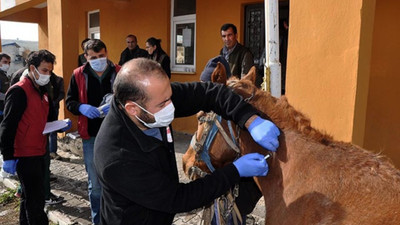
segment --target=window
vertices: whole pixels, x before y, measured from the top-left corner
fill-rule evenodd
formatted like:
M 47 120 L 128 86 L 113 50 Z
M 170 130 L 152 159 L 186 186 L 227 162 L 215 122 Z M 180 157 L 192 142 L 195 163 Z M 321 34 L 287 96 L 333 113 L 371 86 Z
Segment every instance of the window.
M 171 21 L 171 36 L 171 57 L 172 71 L 177 72 L 195 72 L 195 56 L 196 36 L 195 32 L 196 22 L 196 0 L 172 0 L 172 9 L 173 11 Z
M 100 39 L 100 14 L 99 16 L 100 10 L 96 10 L 88 12 L 88 37 L 92 39 Z

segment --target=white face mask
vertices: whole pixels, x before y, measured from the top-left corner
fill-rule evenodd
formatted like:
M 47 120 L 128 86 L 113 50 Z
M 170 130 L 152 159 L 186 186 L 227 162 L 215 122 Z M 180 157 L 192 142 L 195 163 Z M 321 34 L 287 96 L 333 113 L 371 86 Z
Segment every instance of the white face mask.
M 175 109 L 173 104 L 172 102 L 156 113 L 154 114 L 151 113 L 142 107 L 138 104 L 134 102 L 132 103 L 134 103 L 144 111 L 149 114 L 155 117 L 155 122 L 153 123 L 147 123 L 140 119 L 139 117 L 135 116 L 136 118 L 146 126 L 149 128 L 166 127 L 173 121 L 174 117 L 174 113 Z
M 0 68 L 2 70 L 5 72 L 7 72 L 8 71 L 10 66 L 7 64 L 3 64 Z
M 94 60 L 89 60 L 90 65 L 94 71 L 98 72 L 102 72 L 106 69 L 107 65 L 107 57 L 101 57 L 103 58 L 92 59 Z
M 50 75 L 47 75 L 39 73 L 39 72 L 35 66 L 36 73 L 37 72 L 39 76 L 38 80 L 37 78 L 36 80 L 36 76 L 33 74 L 34 79 L 36 83 L 40 86 L 44 86 L 49 83 L 50 79 Z

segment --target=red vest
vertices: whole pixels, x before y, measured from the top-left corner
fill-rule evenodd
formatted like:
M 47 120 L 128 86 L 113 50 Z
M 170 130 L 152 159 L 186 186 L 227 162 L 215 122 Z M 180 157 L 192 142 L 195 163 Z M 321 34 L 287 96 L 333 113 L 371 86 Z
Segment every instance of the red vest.
M 73 74 L 75 77 L 75 81 L 76 81 L 79 93 L 79 102 L 83 104 L 87 104 L 88 103 L 87 96 L 87 74 L 84 74 L 83 71 L 86 65 L 87 64 L 85 64 L 80 67 L 76 68 L 73 72 Z M 90 137 L 88 133 L 88 119 L 87 117 L 83 115 L 79 115 L 78 118 L 78 132 L 80 135 L 82 139 L 89 139 Z M 114 80 L 116 75 L 119 71 L 121 67 L 120 65 L 114 64 L 115 68 L 115 72 L 112 76 L 111 78 L 111 82 L 112 84 Z
M 18 157 L 41 156 L 45 154 L 47 141 L 47 136 L 43 134 L 49 111 L 49 103 L 47 93 L 41 97 L 31 80 L 26 76 L 22 81 L 18 82 L 16 85 L 20 86 L 25 92 L 27 99 L 27 105 L 25 110 L 20 121 L 19 121 L 15 139 L 14 144 L 14 157 Z

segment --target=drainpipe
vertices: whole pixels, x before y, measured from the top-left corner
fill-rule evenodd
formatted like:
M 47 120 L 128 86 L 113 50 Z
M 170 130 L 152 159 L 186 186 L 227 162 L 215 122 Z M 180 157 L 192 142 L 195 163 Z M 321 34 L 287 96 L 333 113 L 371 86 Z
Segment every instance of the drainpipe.
M 265 10 L 265 29 L 266 33 L 265 48 L 265 52 L 264 75 L 264 81 L 262 84 L 262 89 L 271 92 L 272 96 L 279 97 L 281 96 L 281 65 L 279 61 L 279 4 L 278 0 L 264 0 Z

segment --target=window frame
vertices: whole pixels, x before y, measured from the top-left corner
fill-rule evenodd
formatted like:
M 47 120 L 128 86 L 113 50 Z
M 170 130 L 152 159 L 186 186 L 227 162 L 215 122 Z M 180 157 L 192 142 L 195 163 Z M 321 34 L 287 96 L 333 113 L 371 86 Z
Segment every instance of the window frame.
M 88 10 L 87 16 L 87 20 L 88 24 L 87 22 L 88 34 L 88 38 L 92 38 L 92 34 L 94 34 L 94 35 L 98 33 L 99 37 L 98 38 L 99 40 L 101 36 L 100 29 L 100 20 L 99 22 L 99 26 L 95 27 L 90 27 L 90 15 L 95 13 L 99 13 L 99 21 L 100 19 L 100 11 L 98 8 L 97 10 L 89 11 Z
M 171 71 L 174 72 L 183 73 L 181 72 L 188 73 L 195 73 L 196 71 L 196 34 L 197 30 L 196 25 L 196 14 L 192 14 L 180 16 L 174 16 L 174 4 L 175 0 L 171 0 L 171 47 L 170 51 L 171 61 Z M 176 55 L 176 26 L 180 24 L 186 24 L 188 23 L 194 23 L 194 31 L 192 34 L 194 38 L 193 55 L 193 64 L 191 65 L 180 65 L 175 63 Z

